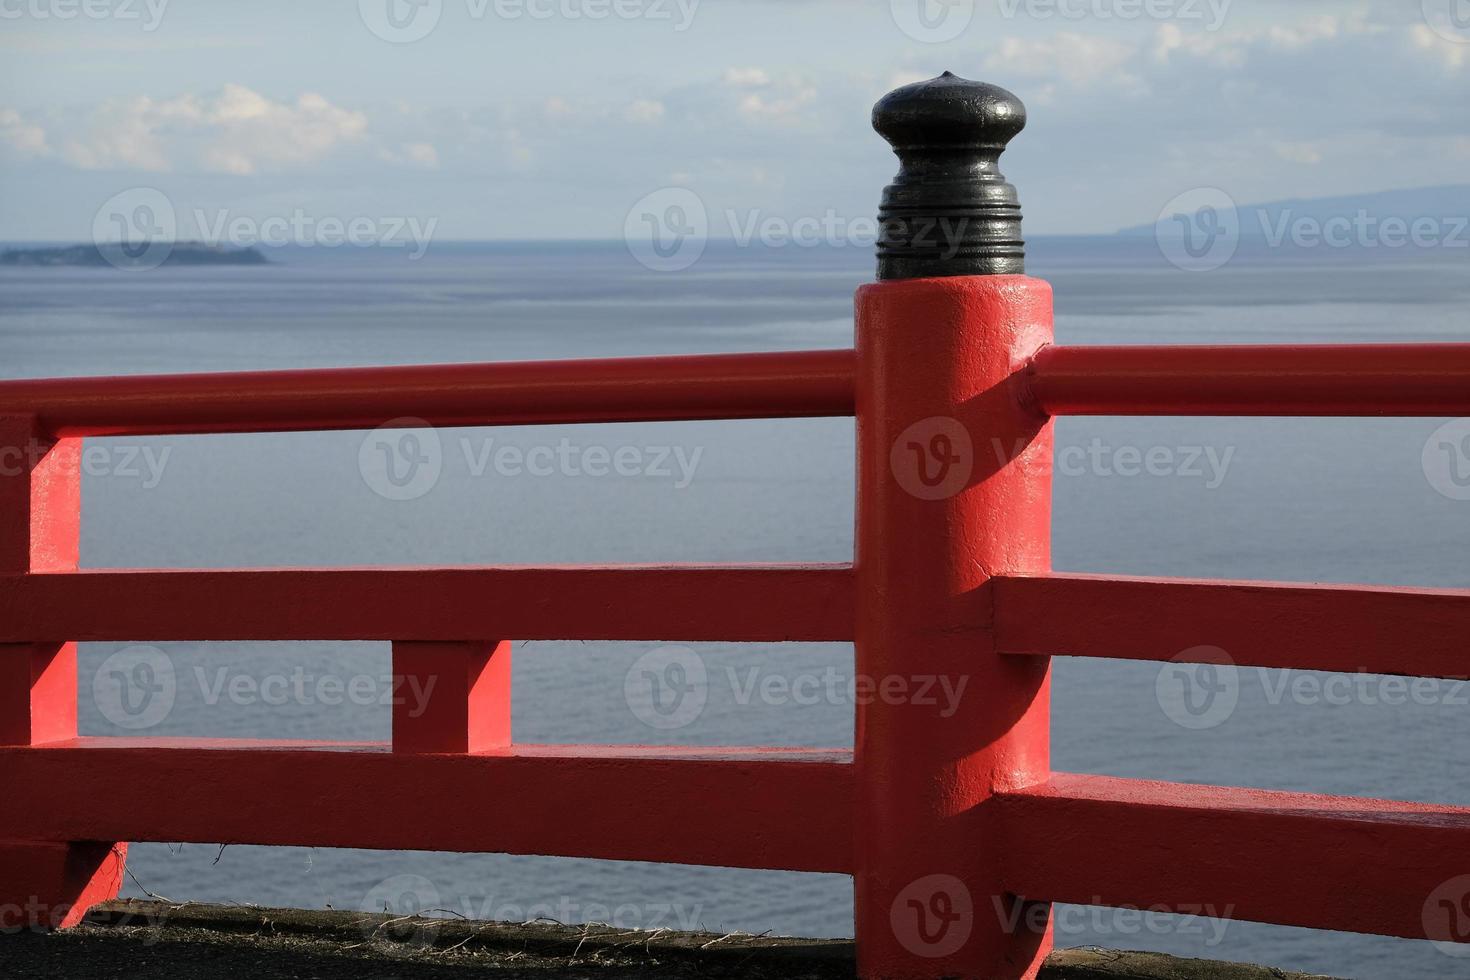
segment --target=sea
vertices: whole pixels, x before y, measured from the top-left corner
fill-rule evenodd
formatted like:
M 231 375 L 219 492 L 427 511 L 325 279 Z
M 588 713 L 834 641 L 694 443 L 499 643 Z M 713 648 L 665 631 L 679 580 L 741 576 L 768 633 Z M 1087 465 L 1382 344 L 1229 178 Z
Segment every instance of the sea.
M 81 560 L 86 568 L 650 562 L 843 562 L 853 553 L 853 421 L 821 419 L 424 430 L 410 445 L 367 432 L 88 439 Z M 711 243 L 693 266 L 674 272 L 645 267 L 621 242 L 434 244 L 419 258 L 391 248 L 270 248 L 270 265 L 115 269 L 0 267 L 0 378 L 257 370 L 849 347 L 852 292 L 874 272 L 867 249 Z M 1454 419 L 1107 418 L 1058 421 L 1054 514 L 1054 568 L 1068 571 L 1470 588 L 1470 426 Z M 1061 771 L 1470 805 L 1470 689 L 1461 683 L 1249 670 L 1235 671 L 1230 709 L 1200 713 L 1180 704 L 1167 665 L 1056 659 L 1052 764 Z M 835 937 L 852 935 L 851 880 L 836 876 L 526 856 L 146 843 L 131 848 L 126 895 L 185 901 L 381 910 L 409 901 L 436 914 Z M 1470 340 L 1470 254 L 1456 249 L 1244 249 L 1219 269 L 1178 268 L 1149 240 L 1115 237 L 1034 239 L 1027 269 L 1055 286 L 1058 341 L 1070 344 L 1410 343 Z M 707 670 L 706 702 L 672 727 L 628 691 L 652 643 L 516 642 L 513 726 L 517 742 L 851 746 L 853 652 L 849 644 L 684 644 Z M 83 644 L 79 698 L 82 734 L 384 740 L 389 736 L 386 642 Z M 1225 906 L 1212 919 L 1064 905 L 1056 910 L 1057 944 L 1147 949 L 1352 977 L 1470 976 L 1470 948 L 1233 921 Z M 141 659 L 173 671 L 167 709 L 120 702 L 116 671 Z M 405 446 L 434 465 L 407 475 L 388 466 Z M 1444 854 L 1445 881 L 1470 873 L 1470 854 Z M 419 819 L 431 825 L 456 799 L 421 799 Z M 1365 864 L 1354 887 L 1370 892 L 1389 869 Z M 1199 836 L 1200 854 L 1231 843 Z

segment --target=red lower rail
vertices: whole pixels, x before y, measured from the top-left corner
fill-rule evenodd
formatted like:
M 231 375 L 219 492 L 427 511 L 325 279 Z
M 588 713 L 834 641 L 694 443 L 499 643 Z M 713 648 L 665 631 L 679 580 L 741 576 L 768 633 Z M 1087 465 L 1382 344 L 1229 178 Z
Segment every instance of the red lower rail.
M 1051 942 L 1044 915 L 1052 901 L 1223 911 L 1228 917 L 1419 938 L 1461 937 L 1428 912 L 1470 841 L 1470 809 L 1052 773 L 1048 745 L 1049 657 L 1063 655 L 1169 661 L 1206 647 L 1241 665 L 1469 677 L 1470 592 L 1446 590 L 1060 575 L 1049 570 L 1051 417 L 1059 414 L 1470 415 L 1470 346 L 1068 348 L 1051 346 L 1050 287 L 1019 275 L 884 282 L 859 293 L 856 350 L 447 367 L 0 382 L 0 786 L 0 903 L 40 896 L 57 911 L 45 924 L 66 926 L 120 885 L 124 841 L 168 840 L 509 852 L 852 874 L 862 975 L 1033 977 Z M 79 571 L 80 436 L 360 428 L 388 424 L 472 425 L 856 415 L 858 428 L 857 549 L 853 565 L 656 566 Z M 858 675 L 874 680 L 919 674 L 966 681 L 968 693 L 951 714 L 879 697 L 857 704 L 855 750 L 518 745 L 510 737 L 510 639 L 854 640 Z M 389 745 L 76 737 L 76 640 L 376 639 L 393 641 L 395 676 L 443 681 L 424 717 L 397 712 Z M 1043 913 L 1041 929 L 998 912 L 1017 900 Z M 1001 462 L 982 449 L 996 439 L 1016 450 Z

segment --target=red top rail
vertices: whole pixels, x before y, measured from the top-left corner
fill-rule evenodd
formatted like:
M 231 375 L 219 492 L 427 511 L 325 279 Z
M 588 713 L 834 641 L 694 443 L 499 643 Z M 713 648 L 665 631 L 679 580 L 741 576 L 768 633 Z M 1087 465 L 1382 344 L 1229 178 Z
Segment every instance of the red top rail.
M 1470 414 L 1470 344 L 1366 345 L 1340 346 L 1065 346 L 1044 348 L 1033 359 L 1027 373 L 1029 389 L 1038 407 L 1050 415 L 1385 416 L 1444 416 Z
M 450 426 L 852 416 L 857 355 L 850 349 L 812 351 L 152 376 L 90 377 L 0 382 L 0 416 L 35 416 L 47 432 L 60 437 L 358 429 L 396 423 Z M 1036 353 L 1021 377 L 1030 404 L 1047 415 L 1302 416 L 1445 416 L 1470 414 L 1470 344 L 1319 346 L 1049 346 Z
M 853 350 L 812 351 L 207 374 L 0 381 L 0 417 L 33 415 L 54 437 L 361 429 L 401 420 L 449 426 L 847 416 L 853 413 Z

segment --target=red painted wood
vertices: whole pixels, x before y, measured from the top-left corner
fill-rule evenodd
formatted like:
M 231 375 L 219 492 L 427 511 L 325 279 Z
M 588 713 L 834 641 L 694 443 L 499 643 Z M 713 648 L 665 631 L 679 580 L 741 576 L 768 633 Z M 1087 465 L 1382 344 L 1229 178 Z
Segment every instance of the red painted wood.
M 1049 575 L 1049 415 L 1470 415 L 1470 346 L 1051 347 L 1051 288 L 1021 275 L 882 282 L 858 292 L 857 350 L 0 383 L 0 788 L 0 904 L 34 893 L 71 925 L 91 903 L 116 895 L 124 859 L 117 838 L 523 853 L 853 873 L 862 975 L 1033 977 L 1051 938 L 1010 924 L 1010 893 L 1031 901 L 1213 908 L 1239 918 L 1423 938 L 1426 903 L 1470 842 L 1470 809 L 1049 774 L 1049 654 L 1168 660 L 1195 646 L 1223 647 L 1237 664 L 1455 677 L 1470 674 L 1457 640 L 1470 632 L 1470 591 Z M 314 430 L 398 424 L 472 425 L 854 415 L 858 415 L 859 491 L 856 566 L 663 566 L 78 571 L 81 435 Z M 512 745 L 510 643 L 482 636 L 534 639 L 854 640 L 863 682 L 964 683 L 957 703 L 879 697 L 857 706 L 856 751 Z M 395 706 L 393 745 L 75 737 L 75 640 L 391 639 L 397 674 L 437 685 L 425 712 Z M 993 464 L 996 440 L 1012 448 L 1007 465 Z M 944 464 L 935 484 L 915 467 Z M 948 491 L 942 474 L 965 470 Z
M 35 570 L 70 571 L 77 568 L 79 553 L 81 439 L 56 441 L 45 438 L 33 417 L 0 418 L 0 574 L 22 575 Z M 76 650 L 65 633 L 49 639 L 54 642 L 34 643 L 39 637 L 22 632 L 0 647 L 0 744 L 24 745 L 76 736 L 77 704 Z
M 188 748 L 82 738 L 76 742 L 30 749 L 0 749 L 0 784 L 24 791 L 0 793 L 0 826 L 19 836 L 46 840 L 114 836 L 132 840 L 214 842 L 528 854 L 832 872 L 851 870 L 854 802 L 850 754 L 842 751 L 730 748 L 660 749 L 606 746 L 520 746 L 477 754 L 404 755 L 380 745 L 373 750 L 330 751 L 208 740 Z
M 1166 907 L 1197 914 L 1206 905 L 1237 919 L 1414 938 L 1449 938 L 1425 935 L 1425 905 L 1439 886 L 1462 872 L 1461 859 L 1470 849 L 1470 809 L 1439 805 L 1121 779 L 1103 776 L 1056 774 L 1047 783 L 1006 794 L 1002 801 L 1006 885 L 1018 894 L 1060 902 L 1140 908 Z
M 16 644 L 0 644 L 0 745 L 29 745 L 74 738 L 77 733 L 78 690 L 76 647 L 71 643 Z
M 474 752 L 512 745 L 511 731 L 512 655 L 511 642 L 433 643 L 398 641 L 392 647 L 393 670 L 392 745 L 396 753 Z
M 35 417 L 6 417 L 0 411 L 0 573 L 73 570 L 77 567 L 79 556 L 81 481 L 80 459 L 82 440 L 47 438 Z
M 852 639 L 852 574 L 848 566 L 628 566 L 478 568 L 93 571 L 56 575 L 0 576 L 0 643 L 24 638 L 132 641 L 294 639 L 462 640 L 466 636 L 507 634 L 520 639 L 799 641 Z
M 1331 346 L 1058 346 L 1041 350 L 1026 369 L 1030 397 L 1040 409 L 1052 415 L 1391 416 L 1453 416 L 1470 414 L 1470 344 L 1368 345 Z
M 891 281 L 861 288 L 857 298 L 858 401 L 857 672 L 881 685 L 887 678 L 944 677 L 966 685 L 953 713 L 944 717 L 936 703 L 878 698 L 857 708 L 858 838 L 855 878 L 858 966 L 862 977 L 1034 977 L 1050 945 L 1050 937 L 1010 932 L 982 913 L 1001 889 L 993 794 L 1045 777 L 1049 769 L 1049 667 L 1045 659 L 1002 658 L 993 642 L 991 576 L 1048 569 L 1051 425 L 1022 404 L 1012 374 L 1051 337 L 1051 289 L 1046 283 L 1018 275 Z M 987 448 L 993 438 L 1016 450 L 1018 461 L 1000 468 Z
M 399 418 L 419 419 L 437 426 L 841 416 L 852 415 L 853 352 L 847 349 L 818 351 L 242 373 L 0 381 L 0 414 L 34 414 L 55 435 L 98 435 L 368 429 Z
M 90 906 L 116 898 L 123 881 L 127 845 L 91 842 L 61 843 L 42 841 L 14 841 L 0 838 L 0 935 L 23 931 L 46 931 L 78 925 Z
M 35 572 L 70 573 L 78 567 L 81 500 L 80 439 L 48 439 L 34 417 L 0 417 L 0 574 L 14 578 Z M 74 926 L 91 905 L 116 897 L 121 883 L 127 848 L 113 837 L 56 839 L 44 834 L 31 841 L 16 828 L 0 822 L 0 932 L 21 928 L 44 929 Z M 49 638 L 21 634 L 15 642 L 0 644 L 0 746 L 24 747 L 75 738 L 77 731 L 78 687 L 76 646 L 65 633 Z M 0 781 L 1 795 L 28 800 L 25 785 Z
M 1460 590 L 1068 575 L 1009 577 L 995 582 L 997 641 L 1005 652 L 1167 661 L 1194 647 L 1207 646 L 1222 648 L 1237 665 L 1452 678 L 1470 677 L 1470 590 Z

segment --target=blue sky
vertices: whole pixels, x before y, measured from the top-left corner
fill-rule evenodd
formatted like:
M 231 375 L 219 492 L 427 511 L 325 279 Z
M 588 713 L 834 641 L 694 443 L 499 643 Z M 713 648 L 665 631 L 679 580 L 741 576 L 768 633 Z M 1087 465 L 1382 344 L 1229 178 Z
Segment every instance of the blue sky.
M 195 214 L 433 218 L 438 239 L 618 238 L 634 202 L 665 187 L 692 188 L 714 214 L 870 217 L 895 160 L 867 123 L 872 102 L 896 84 L 948 70 L 1008 86 L 1025 100 L 1032 120 L 1003 162 L 1020 191 L 1030 234 L 1103 232 L 1151 221 L 1166 201 L 1193 187 L 1218 186 L 1240 203 L 1466 182 L 1470 173 L 1470 0 L 1321 3 L 1293 0 L 637 0 L 255 0 L 0 0 L 0 240 L 86 240 L 102 202 L 131 188 L 157 188 L 179 207 L 179 237 L 193 237 Z

